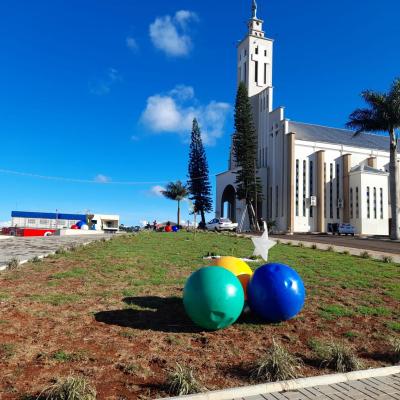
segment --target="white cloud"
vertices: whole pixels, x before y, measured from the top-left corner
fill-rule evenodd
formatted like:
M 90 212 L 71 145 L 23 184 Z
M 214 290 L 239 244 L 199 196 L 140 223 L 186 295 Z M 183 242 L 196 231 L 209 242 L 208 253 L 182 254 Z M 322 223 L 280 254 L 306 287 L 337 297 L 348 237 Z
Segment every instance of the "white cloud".
M 94 181 L 98 183 L 103 183 L 103 184 L 111 182 L 111 178 L 108 177 L 104 175 L 100 174 L 99 174 L 95 177 Z
M 106 73 L 104 77 L 100 79 L 95 79 L 89 82 L 89 89 L 91 93 L 99 96 L 109 94 L 111 90 L 112 86 L 121 81 L 122 81 L 122 77 L 117 69 L 113 68 L 109 68 Z
M 137 51 L 139 47 L 137 42 L 136 39 L 130 36 L 126 38 L 126 44 L 129 49 L 134 52 L 136 52 Z
M 163 196 L 162 191 L 166 190 L 165 189 L 165 188 L 159 185 L 155 185 L 157 186 L 153 186 L 150 190 L 149 193 L 154 196 L 159 197 Z
M 197 21 L 197 15 L 193 12 L 185 10 L 181 10 L 176 12 L 175 16 L 171 17 L 170 15 L 159 17 L 150 25 L 150 37 L 155 47 L 165 52 L 169 56 L 174 56 L 176 57 L 188 55 L 192 48 L 192 41 L 188 31 L 188 23 L 191 21 Z
M 225 123 L 227 116 L 230 111 L 230 106 L 228 103 L 212 101 L 206 105 L 199 104 L 195 97 L 194 89 L 190 86 L 178 85 L 172 90 L 165 94 L 158 94 L 151 96 L 147 99 L 147 104 L 146 108 L 142 114 L 141 120 L 153 133 L 175 133 L 180 134 L 187 142 L 192 126 L 192 122 L 194 118 L 198 119 L 202 132 L 202 138 L 204 143 L 208 145 L 214 145 L 217 139 L 223 135 Z
M 0 228 L 6 227 L 10 227 L 11 225 L 11 221 L 0 221 Z

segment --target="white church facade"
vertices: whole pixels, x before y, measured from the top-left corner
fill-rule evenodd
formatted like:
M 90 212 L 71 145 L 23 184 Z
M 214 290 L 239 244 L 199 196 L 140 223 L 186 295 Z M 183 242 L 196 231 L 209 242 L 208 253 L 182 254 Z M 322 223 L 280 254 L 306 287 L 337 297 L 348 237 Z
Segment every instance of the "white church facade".
M 259 217 L 276 223 L 275 231 L 288 233 L 301 232 L 328 232 L 328 224 L 337 223 L 351 223 L 358 234 L 373 235 L 388 235 L 390 214 L 389 197 L 389 141 L 387 137 L 365 133 L 355 137 L 352 131 L 292 121 L 286 118 L 284 107 L 273 109 L 273 85 L 272 80 L 273 58 L 273 40 L 266 38 L 263 29 L 263 21 L 257 18 L 257 6 L 253 0 L 253 15 L 248 24 L 249 32 L 239 44 L 237 50 L 237 80 L 246 84 L 252 106 L 254 122 L 258 138 L 258 172 L 263 188 L 262 198 L 258 203 L 257 212 Z M 244 221 L 244 229 L 248 228 L 248 218 L 243 216 L 245 209 L 245 203 L 237 200 L 235 193 L 236 167 L 231 155 L 227 171 L 217 175 L 216 204 L 216 217 L 228 217 L 237 222 Z

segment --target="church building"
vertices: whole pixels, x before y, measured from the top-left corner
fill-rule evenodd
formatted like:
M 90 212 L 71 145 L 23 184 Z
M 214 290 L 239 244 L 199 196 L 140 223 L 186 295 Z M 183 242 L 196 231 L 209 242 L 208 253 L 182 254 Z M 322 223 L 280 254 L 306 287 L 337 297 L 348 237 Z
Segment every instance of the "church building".
M 262 183 L 263 192 L 257 208 L 258 217 L 276 222 L 276 232 L 328 232 L 328 224 L 339 223 L 352 223 L 357 234 L 374 235 L 388 235 L 390 214 L 389 197 L 389 139 L 384 136 L 365 133 L 355 137 L 353 131 L 292 121 L 286 117 L 284 107 L 273 108 L 273 40 L 266 37 L 263 28 L 263 22 L 257 15 L 257 4 L 253 1 L 252 16 L 248 23 L 248 34 L 237 46 L 237 81 L 246 83 L 253 112 L 254 123 L 258 139 L 258 173 Z M 216 216 L 229 218 L 239 223 L 243 230 L 248 229 L 249 222 L 244 203 L 236 198 L 235 182 L 237 169 L 231 151 L 228 170 L 217 175 L 216 206 Z

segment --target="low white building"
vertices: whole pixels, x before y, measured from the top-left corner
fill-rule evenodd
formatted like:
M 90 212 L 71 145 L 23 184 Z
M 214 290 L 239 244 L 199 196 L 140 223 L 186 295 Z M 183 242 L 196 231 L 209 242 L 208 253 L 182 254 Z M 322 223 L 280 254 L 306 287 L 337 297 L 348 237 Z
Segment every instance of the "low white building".
M 365 133 L 355 137 L 353 131 L 291 121 L 286 118 L 284 108 L 273 109 L 273 90 L 272 77 L 273 55 L 273 41 L 265 37 L 262 20 L 257 17 L 257 7 L 253 0 L 253 15 L 248 24 L 249 30 L 245 38 L 239 43 L 237 51 L 237 70 L 238 82 L 246 82 L 253 111 L 254 123 L 258 137 L 258 166 L 263 192 L 258 203 L 257 211 L 258 217 L 276 222 L 276 230 L 282 232 L 326 232 L 330 223 L 348 222 L 354 225 L 357 233 L 371 235 L 388 235 L 390 214 L 389 199 L 389 138 Z M 245 206 L 243 202 L 236 199 L 235 178 L 236 164 L 232 161 L 232 150 L 227 171 L 217 175 L 216 217 L 228 217 L 237 222 L 243 221 L 243 229 L 248 228 L 248 217 L 244 216 Z

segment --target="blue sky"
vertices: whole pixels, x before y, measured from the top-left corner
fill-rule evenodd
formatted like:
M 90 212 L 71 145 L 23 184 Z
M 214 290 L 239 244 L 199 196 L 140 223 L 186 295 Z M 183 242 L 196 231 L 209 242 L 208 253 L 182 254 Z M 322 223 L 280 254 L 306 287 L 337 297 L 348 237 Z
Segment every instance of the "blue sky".
M 157 220 L 175 219 L 175 204 L 159 196 L 156 189 L 168 181 L 185 178 L 187 174 L 188 141 L 191 119 L 195 114 L 202 124 L 211 174 L 218 173 L 226 169 L 230 136 L 233 128 L 232 111 L 236 88 L 235 45 L 246 34 L 246 22 L 250 15 L 250 0 L 220 1 L 204 0 L 200 1 L 76 0 L 2 0 L 0 7 L 0 132 L 1 143 L 0 170 L 0 221 L 9 220 L 11 209 L 73 212 L 89 210 L 101 213 L 119 213 L 126 224 L 135 224 L 142 220 Z M 267 36 L 275 39 L 274 70 L 275 106 L 285 105 L 287 117 L 299 121 L 342 127 L 351 111 L 361 104 L 359 94 L 365 88 L 385 90 L 400 72 L 399 26 L 400 4 L 397 0 L 334 1 L 259 0 L 259 15 L 264 19 Z M 64 180 L 40 178 L 34 175 L 68 178 Z M 6 171 L 14 171 L 33 175 L 15 175 Z M 187 218 L 188 208 L 183 206 L 183 218 Z

